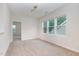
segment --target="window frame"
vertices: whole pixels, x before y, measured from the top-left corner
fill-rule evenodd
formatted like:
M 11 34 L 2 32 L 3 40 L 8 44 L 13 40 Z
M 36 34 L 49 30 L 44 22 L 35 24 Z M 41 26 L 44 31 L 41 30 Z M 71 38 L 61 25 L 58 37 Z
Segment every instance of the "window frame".
M 51 26 L 49 26 L 49 20 L 46 20 L 47 24 L 47 32 L 45 34 L 43 31 L 43 35 L 44 34 L 50 35 L 61 36 L 65 36 L 67 34 L 57 34 L 57 25 L 58 27 L 57 22 L 57 18 L 52 19 L 54 20 L 54 33 L 52 33 L 50 34 L 49 31 L 49 27 L 53 27 Z M 67 18 L 65 21 L 65 27 L 66 29 L 66 24 Z M 42 24 L 42 30 L 44 31 L 43 27 L 45 26 Z M 44 23 L 44 22 L 45 21 L 41 22 Z M 63 26 L 62 24 L 61 26 Z M 60 25 L 59 24 L 59 26 L 60 26 Z M 66 30 L 65 31 L 66 33 Z

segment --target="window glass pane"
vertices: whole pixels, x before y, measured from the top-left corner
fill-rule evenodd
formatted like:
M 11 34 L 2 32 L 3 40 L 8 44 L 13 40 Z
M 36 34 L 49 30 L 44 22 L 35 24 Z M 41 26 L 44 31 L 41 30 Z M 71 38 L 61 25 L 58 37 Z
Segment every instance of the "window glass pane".
M 54 19 L 50 20 L 49 19 L 49 24 L 48 28 L 49 34 L 53 34 L 54 32 Z
M 66 34 L 66 33 L 65 30 L 66 32 L 65 28 L 66 30 L 65 24 L 62 26 L 57 26 L 57 34 Z
M 49 34 L 54 34 L 54 27 L 49 27 Z
M 60 16 L 62 17 L 58 17 L 57 20 L 57 25 L 59 25 L 63 23 L 66 19 L 66 16 Z
M 49 20 L 49 26 L 54 26 L 54 18 L 53 20 Z
M 60 16 L 62 17 L 58 17 L 57 20 L 57 28 L 56 26 L 57 30 L 56 29 L 57 32 L 55 33 L 60 34 L 66 34 L 65 30 L 66 32 L 66 24 L 65 26 L 66 22 L 63 22 L 66 20 L 66 16 Z M 62 25 L 61 26 L 61 24 L 62 24 Z
M 47 21 L 44 21 L 43 24 L 44 27 L 43 28 L 44 33 L 47 33 Z

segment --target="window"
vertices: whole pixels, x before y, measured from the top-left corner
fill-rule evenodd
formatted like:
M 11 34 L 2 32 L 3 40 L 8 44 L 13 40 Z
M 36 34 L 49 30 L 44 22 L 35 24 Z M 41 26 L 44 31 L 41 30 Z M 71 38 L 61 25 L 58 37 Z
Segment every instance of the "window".
M 57 25 L 61 25 L 66 19 L 66 16 L 59 16 L 61 17 L 57 17 Z
M 48 30 L 50 31 L 47 31 L 51 34 L 54 34 L 54 18 L 53 20 L 49 20 L 48 23 Z
M 66 29 L 65 31 L 66 28 L 66 24 L 65 26 L 66 21 L 65 23 L 66 19 L 66 16 L 60 16 L 62 17 L 58 17 L 57 20 L 57 34 L 65 34 Z
M 43 21 L 43 31 L 44 33 L 53 34 L 63 34 L 61 35 L 65 34 L 66 29 L 65 31 L 66 28 L 66 16 L 60 16 L 54 19 L 52 19 L 45 21 Z

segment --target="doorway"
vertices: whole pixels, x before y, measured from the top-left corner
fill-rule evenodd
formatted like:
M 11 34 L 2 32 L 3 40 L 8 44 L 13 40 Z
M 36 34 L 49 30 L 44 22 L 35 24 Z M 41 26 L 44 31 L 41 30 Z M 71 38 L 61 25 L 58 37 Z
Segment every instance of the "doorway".
M 12 26 L 13 32 L 13 40 L 21 40 L 21 22 L 16 22 L 14 21 Z

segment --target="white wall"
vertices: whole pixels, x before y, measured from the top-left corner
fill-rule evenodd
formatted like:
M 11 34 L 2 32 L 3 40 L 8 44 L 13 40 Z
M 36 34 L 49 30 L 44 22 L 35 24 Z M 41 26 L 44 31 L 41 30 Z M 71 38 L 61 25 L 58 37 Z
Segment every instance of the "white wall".
M 11 31 L 10 28 L 11 30 L 10 22 L 11 24 L 10 19 L 9 11 L 7 5 L 8 4 L 0 4 L 0 55 L 5 55 L 6 52 L 11 41 L 11 33 L 10 35 Z M 2 33 L 2 34 L 1 35 L 1 33 Z
M 69 4 L 62 6 L 62 7 L 57 9 L 53 12 L 47 16 L 44 17 L 40 19 L 39 23 L 38 27 L 39 25 L 38 30 L 38 37 L 43 40 L 50 41 L 48 42 L 55 43 L 56 44 L 64 47 L 70 49 L 74 51 L 79 52 L 79 4 Z M 65 36 L 59 35 L 56 36 L 54 35 L 43 34 L 42 31 L 41 25 L 42 27 L 41 22 L 50 18 L 54 18 L 58 16 L 65 15 L 63 14 L 67 15 L 67 19 L 66 30 L 66 35 Z
M 13 13 L 11 17 L 12 19 L 12 23 L 14 21 L 21 22 L 21 29 L 22 27 L 21 31 L 22 35 L 22 40 L 34 39 L 37 38 L 37 33 L 36 35 L 37 31 L 37 20 L 26 16 L 21 14 L 19 15 L 13 15 Z

